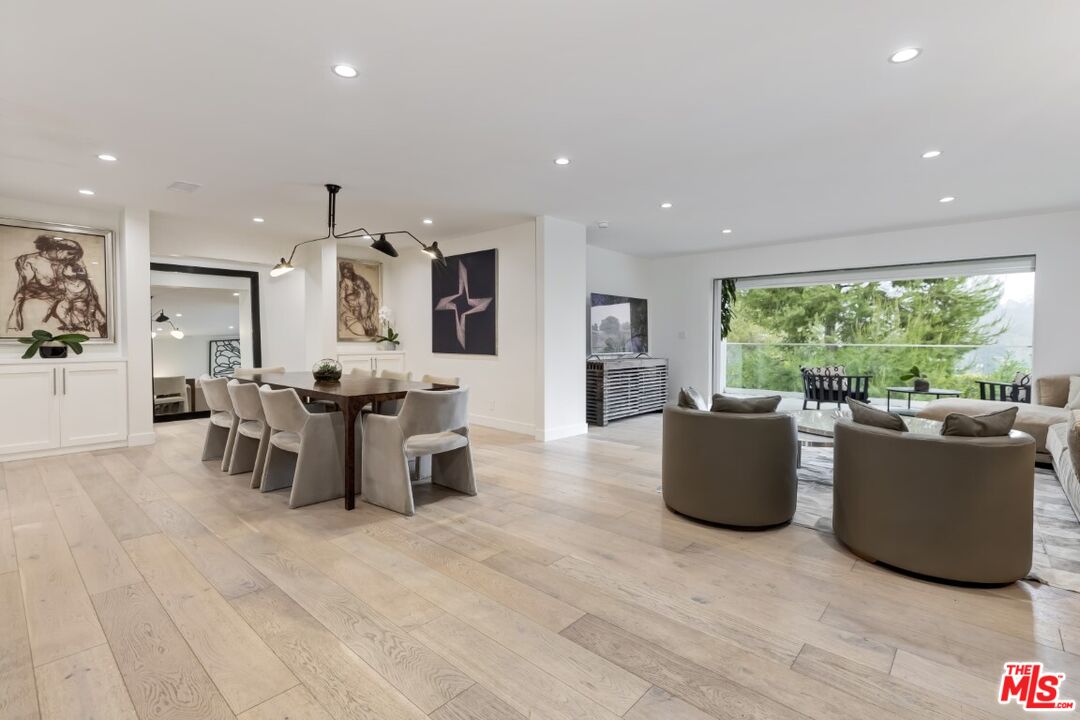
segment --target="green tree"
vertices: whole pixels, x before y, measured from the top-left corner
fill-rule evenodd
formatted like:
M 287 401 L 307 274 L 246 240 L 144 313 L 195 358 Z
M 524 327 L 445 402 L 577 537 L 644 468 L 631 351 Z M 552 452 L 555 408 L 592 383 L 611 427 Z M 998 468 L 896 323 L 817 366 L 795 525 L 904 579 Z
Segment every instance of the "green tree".
M 849 374 L 871 374 L 871 394 L 884 396 L 886 386 L 899 384 L 902 372 L 916 364 L 936 386 L 961 388 L 970 394 L 975 386 L 970 361 L 972 347 L 991 344 L 1007 330 L 1007 321 L 996 312 L 1002 295 L 1001 283 L 991 277 L 948 278 L 740 290 L 728 340 L 728 386 L 798 391 L 801 387 L 800 366 L 844 365 Z M 994 379 L 1022 363 L 1017 358 L 1001 358 Z

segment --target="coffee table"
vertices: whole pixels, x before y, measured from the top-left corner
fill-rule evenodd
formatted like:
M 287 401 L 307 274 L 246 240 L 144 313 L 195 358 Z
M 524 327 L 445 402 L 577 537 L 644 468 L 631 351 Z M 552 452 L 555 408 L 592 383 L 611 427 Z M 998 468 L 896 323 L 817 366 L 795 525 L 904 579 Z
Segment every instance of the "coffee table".
M 912 397 L 916 395 L 934 396 L 936 400 L 945 397 L 959 397 L 963 394 L 959 390 L 936 388 L 929 388 L 926 390 L 918 390 L 913 387 L 908 387 L 904 386 L 898 387 L 886 387 L 887 395 L 887 401 L 886 410 L 891 412 L 891 396 L 895 393 L 899 395 L 907 395 L 907 411 L 911 410 Z
M 832 447 L 834 443 L 833 439 L 836 421 L 840 419 L 850 419 L 850 412 L 834 410 L 800 410 L 789 413 L 796 418 L 800 456 L 798 464 L 801 468 L 801 451 L 803 447 Z M 914 433 L 934 435 L 941 435 L 942 422 L 915 417 L 902 417 L 909 431 Z

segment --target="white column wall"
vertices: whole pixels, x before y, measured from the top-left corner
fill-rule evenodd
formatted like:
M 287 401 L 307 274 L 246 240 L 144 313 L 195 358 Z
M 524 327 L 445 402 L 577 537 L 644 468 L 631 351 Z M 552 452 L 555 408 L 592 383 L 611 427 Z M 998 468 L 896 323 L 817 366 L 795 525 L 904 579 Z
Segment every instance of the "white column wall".
M 535 438 L 545 441 L 586 433 L 585 411 L 586 305 L 587 282 L 586 231 L 584 225 L 557 218 L 545 216 L 536 220 L 537 326 L 537 414 Z

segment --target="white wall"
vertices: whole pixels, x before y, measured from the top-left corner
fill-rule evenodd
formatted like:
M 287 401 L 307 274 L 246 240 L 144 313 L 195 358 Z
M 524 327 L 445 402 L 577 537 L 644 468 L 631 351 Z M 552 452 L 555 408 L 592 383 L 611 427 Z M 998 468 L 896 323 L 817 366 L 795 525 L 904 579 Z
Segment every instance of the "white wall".
M 232 336 L 185 335 L 184 339 L 178 340 L 166 334 L 161 334 L 153 340 L 153 365 L 155 377 L 182 376 L 186 378 L 197 378 L 209 372 L 209 341 L 213 339 L 227 339 Z
M 587 249 L 587 292 L 649 299 L 652 282 L 652 260 L 590 245 Z
M 536 220 L 537 314 L 537 397 L 535 438 L 544 441 L 586 433 L 585 410 L 585 358 L 587 351 L 584 329 L 587 323 L 585 301 L 587 279 L 586 234 L 584 225 L 556 218 L 544 216 Z
M 655 296 L 650 298 L 650 341 L 653 354 L 671 359 L 671 394 L 687 383 L 702 388 L 712 388 L 713 280 L 719 278 L 868 266 L 1033 254 L 1037 259 L 1035 291 L 1034 374 L 1080 372 L 1080 323 L 1076 320 L 1080 303 L 1080 212 L 1068 212 L 907 230 L 657 259 L 649 262 L 655 281 Z
M 440 247 L 446 255 L 498 248 L 497 356 L 432 354 L 431 261 L 415 247 L 399 244 L 400 257 L 384 261 L 384 302 L 394 311 L 408 367 L 417 378 L 426 373 L 443 376 L 458 376 L 470 389 L 470 415 L 475 423 L 533 435 L 536 423 L 537 348 L 535 222 L 526 223 L 465 237 L 440 242 Z

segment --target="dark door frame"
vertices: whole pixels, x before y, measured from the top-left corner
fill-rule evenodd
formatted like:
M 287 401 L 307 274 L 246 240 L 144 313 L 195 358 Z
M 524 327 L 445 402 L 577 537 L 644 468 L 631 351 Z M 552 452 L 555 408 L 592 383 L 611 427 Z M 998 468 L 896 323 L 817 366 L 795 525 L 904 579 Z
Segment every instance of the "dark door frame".
M 251 297 L 251 309 L 253 366 L 258 367 L 262 364 L 259 273 L 255 271 L 155 262 L 151 262 L 150 267 L 151 271 L 156 271 L 202 275 L 248 278 Z M 193 411 L 186 413 L 179 413 L 162 416 L 154 416 L 154 423 L 208 417 L 209 411 Z M 153 345 L 151 344 L 152 369 L 153 367 Z

